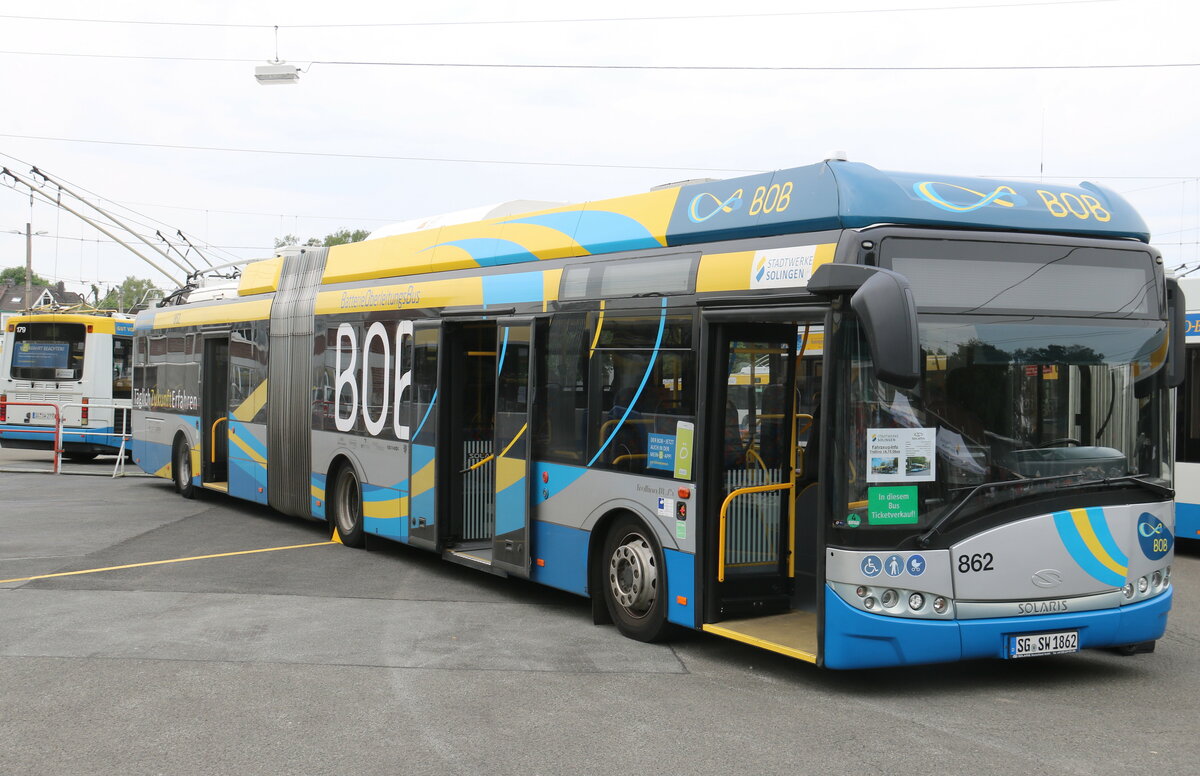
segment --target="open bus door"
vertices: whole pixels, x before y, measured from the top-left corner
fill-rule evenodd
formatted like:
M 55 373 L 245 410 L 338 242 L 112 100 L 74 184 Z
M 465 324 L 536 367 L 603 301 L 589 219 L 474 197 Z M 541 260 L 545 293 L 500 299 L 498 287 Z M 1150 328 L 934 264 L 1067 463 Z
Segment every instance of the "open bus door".
M 218 336 L 206 336 L 203 340 L 203 357 L 201 383 L 203 390 L 200 434 L 201 480 L 204 486 L 226 491 L 229 479 L 228 470 L 229 334 L 223 333 Z
M 441 324 L 437 321 L 416 321 L 413 328 L 412 386 L 408 394 L 409 416 L 412 429 L 409 462 L 409 540 L 413 545 L 436 550 L 438 543 L 438 523 L 437 452 L 439 436 L 438 388 L 440 373 L 440 350 Z
M 706 489 L 704 573 L 707 579 L 703 629 L 814 662 L 817 658 L 816 565 L 820 556 L 812 546 L 818 521 L 815 476 L 818 467 L 817 450 L 806 451 L 805 442 L 812 424 L 813 380 L 805 380 L 798 392 L 798 374 L 811 375 L 813 369 L 799 370 L 801 349 L 807 342 L 804 325 L 816 326 L 823 322 L 823 311 L 794 311 L 789 319 L 766 322 L 749 312 L 743 317 L 731 311 L 706 317 L 705 331 L 710 368 L 704 472 L 712 486 Z
M 529 490 L 533 385 L 532 378 L 535 326 L 532 320 L 502 322 L 498 328 L 494 445 L 495 455 L 495 516 L 492 565 L 516 576 L 528 577 L 530 566 L 530 494 Z

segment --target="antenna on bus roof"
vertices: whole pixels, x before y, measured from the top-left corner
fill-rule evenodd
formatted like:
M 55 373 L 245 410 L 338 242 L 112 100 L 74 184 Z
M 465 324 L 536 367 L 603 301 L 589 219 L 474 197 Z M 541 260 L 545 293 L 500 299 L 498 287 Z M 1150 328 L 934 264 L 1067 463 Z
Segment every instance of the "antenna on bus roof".
M 826 153 L 824 160 L 825 162 L 834 161 L 848 161 L 848 156 L 845 150 L 834 150 Z

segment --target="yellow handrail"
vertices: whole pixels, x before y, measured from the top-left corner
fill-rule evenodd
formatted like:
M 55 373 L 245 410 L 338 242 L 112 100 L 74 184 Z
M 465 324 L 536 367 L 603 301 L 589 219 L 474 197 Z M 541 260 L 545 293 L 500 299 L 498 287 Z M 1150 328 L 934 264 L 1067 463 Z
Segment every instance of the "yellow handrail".
M 217 425 L 228 420 L 227 416 L 219 418 L 213 422 L 210 432 L 210 438 L 213 442 L 210 446 L 210 462 L 215 463 L 216 461 L 216 442 L 215 437 Z
M 464 474 L 474 470 L 486 464 L 495 458 L 495 454 L 489 454 L 488 456 L 482 459 L 461 472 L 459 473 Z
M 747 450 L 747 459 L 757 463 L 762 471 L 766 472 L 768 468 L 761 456 L 753 446 Z
M 725 582 L 725 559 L 727 514 L 728 508 L 734 498 L 751 493 L 793 489 L 794 483 L 789 482 L 769 485 L 753 486 L 737 489 L 731 492 L 722 503 L 719 516 L 719 546 L 718 569 L 718 582 Z

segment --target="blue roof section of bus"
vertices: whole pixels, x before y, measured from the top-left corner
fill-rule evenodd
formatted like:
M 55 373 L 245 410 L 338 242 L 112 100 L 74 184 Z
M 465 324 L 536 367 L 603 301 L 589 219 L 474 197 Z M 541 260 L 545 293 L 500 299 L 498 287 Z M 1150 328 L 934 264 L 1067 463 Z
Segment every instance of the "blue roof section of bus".
M 1091 183 L 1068 186 L 1019 181 L 881 171 L 862 163 L 827 161 L 819 164 L 719 181 L 706 181 L 616 198 L 569 205 L 536 212 L 398 233 L 331 248 L 321 284 L 405 277 L 454 270 L 536 263 L 544 260 L 698 244 L 734 239 L 860 228 L 878 224 L 1127 238 L 1149 242 L 1146 222 L 1121 195 Z M 270 259 L 255 278 L 239 295 L 255 295 L 275 290 L 281 259 Z M 142 315 L 134 328 L 144 330 L 153 318 Z M 265 318 L 266 308 L 253 313 Z
M 668 244 L 677 245 L 727 238 L 889 224 L 1065 233 L 1150 240 L 1144 220 L 1121 195 L 1092 183 L 1068 186 L 1006 180 L 880 171 L 866 164 L 834 161 L 805 167 L 682 187 L 668 230 Z

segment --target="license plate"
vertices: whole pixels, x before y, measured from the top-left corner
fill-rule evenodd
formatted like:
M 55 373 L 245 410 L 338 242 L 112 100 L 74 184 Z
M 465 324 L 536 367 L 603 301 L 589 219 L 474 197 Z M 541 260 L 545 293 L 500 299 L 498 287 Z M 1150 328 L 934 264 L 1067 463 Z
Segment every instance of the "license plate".
M 1009 658 L 1019 658 L 1078 652 L 1079 648 L 1078 643 L 1078 632 L 1074 630 L 1015 636 L 1010 638 Z

